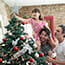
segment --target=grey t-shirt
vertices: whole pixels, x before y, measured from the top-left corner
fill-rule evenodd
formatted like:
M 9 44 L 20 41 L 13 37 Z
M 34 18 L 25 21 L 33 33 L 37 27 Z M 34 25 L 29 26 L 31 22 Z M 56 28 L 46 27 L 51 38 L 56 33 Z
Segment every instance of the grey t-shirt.
M 46 55 L 44 56 L 48 56 L 48 51 L 52 50 L 51 49 L 51 47 L 49 43 L 45 43 L 47 44 L 41 44 L 41 48 L 40 46 L 42 52 Z

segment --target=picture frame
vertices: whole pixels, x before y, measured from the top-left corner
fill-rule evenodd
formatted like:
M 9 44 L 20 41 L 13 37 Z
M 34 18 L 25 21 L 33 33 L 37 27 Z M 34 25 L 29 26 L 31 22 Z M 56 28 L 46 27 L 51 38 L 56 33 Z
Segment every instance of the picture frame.
M 44 16 L 44 18 L 48 24 L 52 34 L 52 38 L 54 39 L 54 17 L 52 16 Z

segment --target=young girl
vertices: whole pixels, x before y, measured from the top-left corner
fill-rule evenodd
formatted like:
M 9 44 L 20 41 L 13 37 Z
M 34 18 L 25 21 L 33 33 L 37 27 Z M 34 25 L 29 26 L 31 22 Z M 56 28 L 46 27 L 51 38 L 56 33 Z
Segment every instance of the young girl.
M 36 8 L 32 10 L 32 17 L 28 19 L 25 19 L 16 15 L 16 19 L 17 17 L 19 21 L 20 20 L 28 22 L 31 24 L 34 32 L 33 31 L 33 36 L 35 39 L 37 46 L 38 44 L 38 50 L 40 46 L 39 33 L 42 27 L 43 29 L 43 26 L 48 27 L 47 23 L 41 18 L 41 14 L 39 9 L 37 8 Z

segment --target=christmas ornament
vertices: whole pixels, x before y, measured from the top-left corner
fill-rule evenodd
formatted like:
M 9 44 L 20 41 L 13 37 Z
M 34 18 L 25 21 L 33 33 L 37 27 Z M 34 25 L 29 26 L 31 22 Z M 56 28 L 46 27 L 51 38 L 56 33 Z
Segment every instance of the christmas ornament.
M 25 60 L 22 56 L 22 61 L 24 61 Z
M 7 60 L 3 60 L 5 61 L 2 61 L 2 63 L 7 63 Z
M 44 53 L 39 53 L 40 56 L 44 56 Z
M 29 58 L 29 60 L 30 62 L 34 62 L 34 59 L 33 58 Z
M 5 38 L 1 40 L 5 41 L 8 39 Z
M 9 35 L 12 35 L 12 33 L 9 33 Z
M 26 65 L 37 65 L 37 62 L 36 61 L 32 62 L 28 61 L 27 60 Z
M 27 39 L 30 41 L 31 41 L 31 38 Z
M 22 22 L 23 26 L 24 25 L 28 22 Z
M 22 27 L 21 29 L 22 33 L 24 30 Z
M 18 43 L 17 42 L 13 40 L 12 43 L 13 47 L 14 46 Z
M 28 61 L 27 60 L 26 65 L 29 65 L 30 61 Z
M 15 57 L 13 58 L 18 58 L 20 56 L 24 54 L 28 51 L 30 51 L 27 53 L 31 54 L 32 52 L 32 48 L 27 44 L 22 48 L 24 49 L 22 49 L 13 55 Z
M 10 61 L 8 61 L 7 64 L 10 64 Z
M 35 53 L 35 57 L 39 57 L 39 54 L 37 53 Z
M 19 49 L 17 48 L 19 47 L 15 46 L 12 48 L 16 51 Z
M 14 17 L 15 15 L 15 13 L 19 14 L 19 10 L 21 7 L 22 6 L 17 6 L 16 2 L 13 4 L 15 5 L 10 8 L 11 12 L 10 14 L 14 13 Z
M 17 45 L 17 43 L 19 39 L 19 38 L 14 41 L 13 39 L 12 44 L 13 46 Z
M 21 35 L 20 40 L 24 40 L 24 36 L 23 38 Z
M 5 46 L 5 44 L 2 44 L 2 46 Z
M 1 63 L 3 61 L 1 57 L 0 60 Z

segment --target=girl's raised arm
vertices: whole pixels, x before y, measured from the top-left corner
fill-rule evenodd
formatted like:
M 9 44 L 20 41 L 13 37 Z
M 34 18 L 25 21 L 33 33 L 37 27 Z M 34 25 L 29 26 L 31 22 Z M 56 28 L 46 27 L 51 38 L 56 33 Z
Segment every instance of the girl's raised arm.
M 29 23 L 29 19 L 26 19 L 15 14 L 15 17 L 19 20 L 24 21 L 28 23 Z

